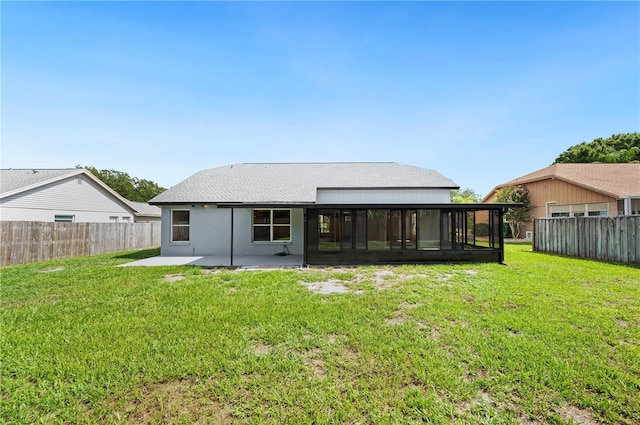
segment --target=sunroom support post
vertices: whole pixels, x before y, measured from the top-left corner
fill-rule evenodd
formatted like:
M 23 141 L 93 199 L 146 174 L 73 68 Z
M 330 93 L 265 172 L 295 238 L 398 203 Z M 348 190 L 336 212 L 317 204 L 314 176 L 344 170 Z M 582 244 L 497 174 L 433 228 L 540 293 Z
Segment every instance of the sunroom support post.
M 231 214 L 230 221 L 230 266 L 233 266 L 233 261 L 234 241 L 234 209 L 232 206 L 230 209 Z
M 501 208 L 501 209 L 498 210 L 499 216 L 498 224 L 499 228 L 499 243 L 500 261 L 498 261 L 502 264 L 506 264 L 504 262 L 504 226 L 503 217 L 505 210 Z

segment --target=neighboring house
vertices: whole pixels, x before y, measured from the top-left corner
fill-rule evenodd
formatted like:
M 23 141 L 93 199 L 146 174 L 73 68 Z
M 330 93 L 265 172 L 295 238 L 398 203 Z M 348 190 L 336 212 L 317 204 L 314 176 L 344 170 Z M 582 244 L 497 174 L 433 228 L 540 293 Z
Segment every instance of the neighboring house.
M 608 216 L 640 214 L 640 164 L 569 163 L 567 164 L 556 164 L 523 176 L 495 187 L 482 201 L 490 203 L 496 201 L 496 191 L 509 185 L 525 185 L 529 192 L 530 203 L 534 207 L 531 213 L 531 218 L 586 216 Z M 530 238 L 533 230 L 533 223 L 526 223 L 522 233 Z
M 161 222 L 161 209 L 154 205 L 149 205 L 148 203 L 132 201 L 127 201 L 136 209 L 135 216 L 135 222 Z
M 111 222 L 158 221 L 160 217 L 160 209 L 151 205 L 129 201 L 118 194 L 87 170 L 71 168 L 73 169 L 0 169 L 0 220 L 7 221 L 93 222 Z
M 432 170 L 394 163 L 264 163 L 260 164 L 236 164 L 200 171 L 148 202 L 162 207 L 162 239 L 161 252 L 163 256 L 229 255 L 232 265 L 234 256 L 261 255 L 288 253 L 302 256 L 304 264 L 409 263 L 436 261 L 503 261 L 502 216 L 506 204 L 450 204 L 450 190 L 460 188 L 453 181 Z

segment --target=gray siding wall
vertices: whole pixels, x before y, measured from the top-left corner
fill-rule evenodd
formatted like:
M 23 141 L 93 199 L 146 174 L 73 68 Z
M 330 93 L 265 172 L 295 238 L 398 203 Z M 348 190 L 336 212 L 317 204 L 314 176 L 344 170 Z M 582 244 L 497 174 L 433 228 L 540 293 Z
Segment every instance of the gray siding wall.
M 54 215 L 73 215 L 76 222 L 110 222 L 110 216 L 117 216 L 121 222 L 124 217 L 129 217 L 130 222 L 134 221 L 134 212 L 115 199 L 101 187 L 89 180 L 84 176 L 75 176 L 41 187 L 37 188 L 3 199 L 0 205 L 0 216 L 2 220 L 25 221 L 54 221 Z
M 234 211 L 234 255 L 271 255 L 275 253 L 283 251 L 283 245 L 286 245 L 291 255 L 292 254 L 302 255 L 304 250 L 304 214 L 302 209 L 291 209 L 291 242 L 287 243 L 278 242 L 278 243 L 261 242 L 257 243 L 252 242 L 252 238 L 251 209 L 237 208 Z
M 319 204 L 401 204 L 432 203 L 450 203 L 450 193 L 449 189 L 373 189 L 369 190 L 355 189 L 318 189 L 316 203 Z
M 230 209 L 219 209 L 215 206 L 208 205 L 204 206 L 200 205 L 174 205 L 174 206 L 162 206 L 161 255 L 166 256 L 224 255 L 229 254 L 230 240 Z M 171 242 L 171 211 L 175 210 L 190 210 L 190 242 Z
M 213 205 L 186 205 L 168 205 L 162 207 L 162 232 L 161 255 L 170 256 L 230 255 L 231 246 L 231 208 L 218 208 Z M 252 243 L 251 214 L 251 209 L 239 208 L 233 208 L 234 220 L 233 245 L 235 255 L 270 255 L 283 250 L 283 243 Z M 171 213 L 173 209 L 190 211 L 190 242 L 171 242 Z M 304 215 L 302 209 L 292 209 L 292 241 L 286 244 L 291 254 L 303 255 L 304 245 Z

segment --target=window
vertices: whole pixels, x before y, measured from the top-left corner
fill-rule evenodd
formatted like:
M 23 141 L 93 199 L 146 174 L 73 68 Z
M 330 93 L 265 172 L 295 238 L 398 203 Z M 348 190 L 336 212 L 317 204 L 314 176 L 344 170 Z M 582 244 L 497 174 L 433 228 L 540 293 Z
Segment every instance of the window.
M 56 222 L 74 222 L 74 218 L 76 218 L 72 215 L 55 215 L 54 220 Z
M 190 210 L 172 210 L 172 242 L 189 242 L 190 238 Z
M 341 242 L 341 249 L 352 249 L 352 216 L 351 211 L 347 210 L 343 210 L 341 214 L 341 230 L 340 234 Z
M 366 210 L 355 210 L 355 249 L 360 250 L 366 250 L 367 246 L 367 220 L 367 214 Z
M 257 209 L 252 211 L 252 242 L 289 242 L 291 239 L 291 210 L 269 209 Z
M 109 221 L 113 223 L 117 223 L 118 221 L 118 216 L 110 216 L 109 219 Z
M 569 212 L 554 212 L 550 215 L 553 217 L 569 217 Z M 588 214 L 591 215 L 591 213 Z
M 390 225 L 389 229 L 390 233 L 390 237 L 391 249 L 402 249 L 402 241 L 403 243 L 402 234 L 402 210 L 391 210 L 390 217 Z
M 413 210 L 405 211 L 405 249 L 416 249 L 417 245 L 417 211 Z
M 439 250 L 441 241 L 440 210 L 419 210 L 418 215 L 418 249 L 423 250 Z
M 607 216 L 608 214 L 608 212 L 606 211 L 602 211 L 602 210 L 600 211 L 590 211 L 588 212 L 588 216 Z
M 318 250 L 336 250 L 340 249 L 340 210 L 324 209 L 319 211 L 318 219 L 319 227 L 319 237 Z
M 391 248 L 390 241 L 390 221 L 391 211 L 386 209 L 384 210 L 367 210 L 367 250 L 388 250 Z
M 123 216 L 122 219 L 122 221 L 126 223 L 130 223 L 130 217 L 128 216 Z

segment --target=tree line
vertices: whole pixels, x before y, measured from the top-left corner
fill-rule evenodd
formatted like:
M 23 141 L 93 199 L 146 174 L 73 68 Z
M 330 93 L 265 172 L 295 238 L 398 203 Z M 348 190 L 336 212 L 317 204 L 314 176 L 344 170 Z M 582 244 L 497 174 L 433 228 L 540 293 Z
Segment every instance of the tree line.
M 559 163 L 591 163 L 595 162 L 608 163 L 623 163 L 640 162 L 640 133 L 634 132 L 635 133 L 615 134 L 608 138 L 597 138 L 588 143 L 584 142 L 570 147 L 555 159 L 554 164 Z
M 156 183 L 150 180 L 132 177 L 128 173 L 120 171 L 105 169 L 100 169 L 90 166 L 76 166 L 76 168 L 83 168 L 88 170 L 99 179 L 117 193 L 126 199 L 138 202 L 147 202 L 154 197 L 167 190 Z
M 567 149 L 556 158 L 553 164 L 564 163 L 640 163 L 640 132 L 615 134 L 607 138 L 597 138 L 590 142 L 583 142 L 572 146 Z M 528 190 L 526 185 L 513 185 L 504 187 L 496 191 L 496 201 L 502 203 L 522 203 L 522 208 L 508 209 L 504 216 L 505 220 L 509 225 L 513 237 L 519 238 L 521 224 L 531 221 L 530 211 L 534 208 L 530 203 Z M 455 203 L 468 203 L 479 202 L 480 196 L 471 189 L 451 190 L 451 201 Z

